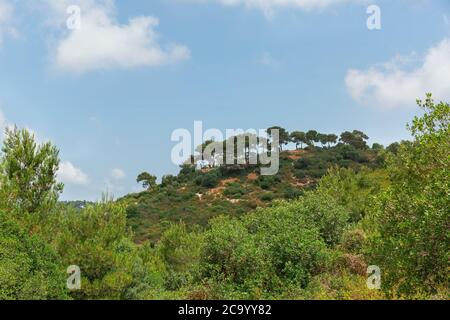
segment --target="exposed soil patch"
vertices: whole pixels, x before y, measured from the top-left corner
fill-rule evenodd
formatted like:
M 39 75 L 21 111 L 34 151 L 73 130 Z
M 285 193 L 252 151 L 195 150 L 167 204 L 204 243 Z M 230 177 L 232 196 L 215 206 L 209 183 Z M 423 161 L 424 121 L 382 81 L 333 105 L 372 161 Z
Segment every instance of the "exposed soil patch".
M 248 173 L 247 180 L 252 181 L 254 181 L 258 179 L 258 174 L 256 173 L 250 173 L 249 175 Z
M 228 178 L 230 179 L 225 179 L 220 181 L 218 187 L 211 189 L 206 193 L 209 195 L 220 196 L 226 188 L 227 185 L 231 183 L 239 182 L 240 180 L 237 178 Z
M 303 155 L 307 152 L 303 150 L 290 150 L 292 151 L 288 151 L 288 158 L 294 161 L 299 159 L 303 157 Z
M 225 179 L 220 181 L 219 185 L 220 187 L 224 187 L 228 184 L 236 182 L 237 182 L 241 181 L 237 178 L 228 178 L 230 179 Z

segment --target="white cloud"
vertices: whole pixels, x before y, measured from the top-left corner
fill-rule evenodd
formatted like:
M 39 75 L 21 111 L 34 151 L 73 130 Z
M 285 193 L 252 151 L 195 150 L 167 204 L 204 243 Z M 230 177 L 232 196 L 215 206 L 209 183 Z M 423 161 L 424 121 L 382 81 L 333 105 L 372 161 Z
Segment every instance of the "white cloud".
M 397 58 L 389 62 L 382 65 L 373 66 L 367 70 L 358 70 L 352 69 L 347 72 L 345 82 L 350 95 L 357 101 L 363 104 L 375 105 L 381 108 L 391 108 L 409 105 L 415 105 L 415 100 L 424 96 L 425 93 L 429 92 L 433 93 L 434 97 L 439 100 L 450 100 L 450 39 L 446 38 L 434 47 L 430 48 L 421 62 L 421 65 L 409 71 L 405 66 L 409 63 L 409 58 L 403 59 Z
M 136 67 L 145 66 L 149 67 L 170 64 L 190 58 L 190 51 L 186 46 L 174 44 L 163 44 L 158 34 L 155 30 L 159 23 L 157 18 L 149 16 L 134 17 L 126 24 L 119 24 L 116 20 L 114 1 L 86 0 L 76 1 L 46 0 L 54 12 L 58 12 L 58 19 L 62 16 L 68 17 L 66 10 L 69 5 L 78 4 L 81 9 L 81 29 L 67 30 L 67 32 L 57 44 L 55 56 L 55 63 L 58 68 L 65 71 L 76 73 L 82 73 L 94 70 L 118 68 L 126 69 Z M 61 25 L 62 21 L 56 19 L 55 23 Z M 66 28 L 65 21 L 63 27 Z
M 57 173 L 57 176 L 59 181 L 67 184 L 86 185 L 89 183 L 89 179 L 87 175 L 80 169 L 75 166 L 70 162 L 69 161 L 65 161 L 60 164 L 59 169 Z
M 366 3 L 368 0 L 182 0 L 188 2 L 214 2 L 219 3 L 225 6 L 244 6 L 248 8 L 254 8 L 262 10 L 267 17 L 271 17 L 274 13 L 277 8 L 295 8 L 305 10 L 324 9 L 333 5 L 352 2 L 357 3 Z
M 125 172 L 121 169 L 120 168 L 116 168 L 112 170 L 111 175 L 114 179 L 119 180 L 124 179 L 126 176 Z

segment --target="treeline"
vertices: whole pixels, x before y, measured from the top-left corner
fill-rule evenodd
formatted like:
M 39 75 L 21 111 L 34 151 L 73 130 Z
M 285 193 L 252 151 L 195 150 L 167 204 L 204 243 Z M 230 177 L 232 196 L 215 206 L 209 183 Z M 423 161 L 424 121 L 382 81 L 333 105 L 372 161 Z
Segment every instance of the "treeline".
M 450 184 L 448 177 L 450 170 L 450 107 L 448 103 L 435 104 L 429 95 L 425 101 L 418 101 L 426 113 L 421 117 L 416 117 L 410 126 L 414 141 L 399 144 L 396 153 L 385 152 L 385 169 L 363 169 L 356 172 L 350 168 L 332 168 L 321 180 L 316 190 L 307 192 L 293 201 L 275 201 L 271 207 L 256 210 L 239 218 L 224 215 L 210 221 L 210 228 L 189 230 L 182 224 L 174 224 L 168 227 L 157 244 L 135 244 L 127 224 L 126 203 L 112 201 L 106 198 L 102 202 L 79 209 L 57 203 L 63 186 L 55 181 L 59 163 L 58 150 L 50 144 L 37 145 L 32 135 L 26 130 L 7 130 L 0 162 L 0 299 L 346 299 L 378 299 L 393 298 L 448 299 L 448 275 Z M 72 291 L 66 288 L 67 268 L 72 264 L 81 268 L 81 289 Z M 380 290 L 371 290 L 366 286 L 368 265 L 377 265 L 382 273 Z
M 210 188 L 216 185 L 220 177 L 224 177 L 244 171 L 252 170 L 259 171 L 262 164 L 258 160 L 259 153 L 271 150 L 273 142 L 272 130 L 277 130 L 279 139 L 279 151 L 283 151 L 283 147 L 292 142 L 297 150 L 303 149 L 317 151 L 317 145 L 319 142 L 324 153 L 315 152 L 313 157 L 305 157 L 295 162 L 294 167 L 299 170 L 294 175 L 300 179 L 305 177 L 318 178 L 323 176 L 327 169 L 336 164 L 342 167 L 349 167 L 352 162 L 359 162 L 368 165 L 372 157 L 375 161 L 375 165 L 380 165 L 383 159 L 378 157 L 379 153 L 384 150 L 384 146 L 375 142 L 370 149 L 367 143 L 368 137 L 364 132 L 357 130 L 343 132 L 339 137 L 334 134 L 322 134 L 313 129 L 306 132 L 294 131 L 290 133 L 284 128 L 277 126 L 266 129 L 267 137 L 262 137 L 249 133 L 231 137 L 223 141 L 207 140 L 196 148 L 197 154 L 191 156 L 189 160 L 180 166 L 181 170 L 178 176 L 168 175 L 163 176 L 161 183 L 162 187 L 185 181 L 187 179 L 198 180 L 198 184 Z M 137 180 L 145 189 L 154 189 L 157 185 L 157 177 L 148 172 L 143 172 L 138 175 Z M 199 168 L 204 169 L 220 168 L 218 170 L 204 175 L 194 171 Z M 394 143 L 385 148 L 391 152 L 396 152 L 399 144 Z M 226 158 L 231 156 L 233 164 L 227 164 Z M 226 151 L 229 142 L 233 146 L 233 150 Z M 366 151 L 374 151 L 370 157 Z M 239 145 L 243 147 L 241 151 L 237 150 Z M 255 162 L 249 161 L 254 156 Z
M 358 149 L 368 149 L 367 140 L 370 138 L 363 132 L 358 130 L 348 131 L 341 133 L 339 138 L 336 134 L 328 134 L 320 133 L 315 130 L 310 130 L 306 132 L 300 131 L 294 131 L 289 133 L 286 129 L 278 126 L 275 126 L 267 129 L 269 137 L 272 130 L 278 130 L 279 134 L 280 147 L 282 151 L 282 146 L 291 143 L 295 144 L 297 151 L 300 147 L 302 150 L 304 146 L 311 148 L 316 147 L 316 145 L 320 143 L 322 148 L 326 147 L 330 148 L 338 143 L 350 145 Z
M 273 126 L 266 130 L 267 137 L 261 137 L 251 133 L 246 133 L 231 137 L 223 141 L 208 140 L 196 147 L 196 154 L 192 155 L 186 163 L 191 165 L 210 168 L 240 164 L 245 166 L 252 165 L 261 165 L 257 160 L 260 152 L 269 152 L 266 150 L 273 150 L 274 139 L 273 133 L 276 129 L 278 140 L 278 144 L 279 151 L 283 151 L 283 147 L 291 143 L 295 145 L 295 150 L 304 149 L 314 149 L 319 147 L 318 143 L 322 149 L 337 147 L 348 146 L 356 150 L 365 150 L 370 149 L 367 143 L 369 138 L 364 132 L 357 130 L 342 132 L 339 137 L 335 134 L 326 134 L 311 130 L 306 132 L 298 131 L 288 132 L 285 128 L 278 126 Z M 379 151 L 385 148 L 381 144 L 374 143 L 371 149 Z M 230 158 L 230 154 L 234 164 L 227 163 L 226 158 Z M 393 144 L 387 148 L 391 150 L 397 146 Z M 234 150 L 227 150 L 231 144 Z M 252 156 L 256 161 L 251 162 Z M 240 146 L 243 150 L 238 150 Z
M 340 139 L 335 134 L 321 134 L 311 130 L 306 133 L 295 131 L 289 134 L 283 127 L 272 127 L 267 130 L 269 138 L 266 142 L 270 149 L 272 137 L 270 133 L 274 129 L 278 130 L 280 139 L 280 148 L 292 142 L 296 145 L 296 150 L 301 149 L 307 151 L 292 163 L 294 176 L 299 179 L 319 179 L 333 166 L 356 169 L 362 165 L 374 168 L 382 167 L 384 160 L 384 146 L 375 142 L 371 149 L 367 144 L 368 137 L 362 132 L 357 130 L 342 133 Z M 207 188 L 214 188 L 221 179 L 253 172 L 259 174 L 261 170 L 261 163 L 253 163 L 249 161 L 252 151 L 256 157 L 256 150 L 262 150 L 251 143 L 251 137 L 247 135 L 230 137 L 234 142 L 234 164 L 226 164 L 224 158 L 227 157 L 226 150 L 227 141 L 216 142 L 212 140 L 205 141 L 202 145 L 197 147 L 198 154 L 182 165 L 178 176 L 170 175 L 163 176 L 159 186 L 164 188 L 173 185 L 179 185 L 194 180 L 196 184 Z M 147 172 L 143 172 L 138 175 L 137 180 L 145 189 L 154 189 L 158 186 L 157 177 Z M 239 156 L 236 148 L 238 139 L 241 139 L 245 148 L 241 155 L 245 162 L 238 162 Z M 280 159 L 280 167 L 284 165 L 290 154 L 286 150 L 278 155 Z M 399 143 L 394 143 L 387 147 L 386 151 L 395 153 L 398 148 Z M 212 157 L 205 156 L 204 150 L 212 152 Z M 314 144 L 322 141 L 322 147 L 318 147 Z M 220 144 L 220 148 L 213 147 Z M 223 161 L 218 161 L 219 157 Z M 275 175 L 280 176 L 280 172 Z

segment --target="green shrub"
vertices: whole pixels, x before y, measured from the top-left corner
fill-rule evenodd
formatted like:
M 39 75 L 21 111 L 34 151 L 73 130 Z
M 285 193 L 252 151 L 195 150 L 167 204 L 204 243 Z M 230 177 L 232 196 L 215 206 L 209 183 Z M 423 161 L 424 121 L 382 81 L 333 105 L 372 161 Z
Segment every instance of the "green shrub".
M 231 283 L 237 286 L 243 287 L 247 290 L 255 286 L 259 287 L 263 286 L 264 280 L 270 277 L 270 264 L 264 256 L 264 252 L 259 244 L 255 241 L 255 237 L 251 235 L 240 220 L 227 217 L 219 217 L 211 221 L 211 229 L 206 233 L 204 249 L 202 253 L 202 277 L 214 279 L 215 281 Z
M 167 273 L 165 277 L 166 285 L 167 289 L 175 290 L 192 282 L 197 270 L 200 257 L 200 253 L 203 245 L 203 235 L 193 232 L 188 232 L 186 228 L 185 224 L 172 224 L 163 234 L 157 245 L 156 249 L 158 253 L 167 266 Z
M 281 181 L 280 177 L 276 176 L 259 176 L 257 180 L 256 179 L 256 184 L 260 186 L 262 189 L 267 190 L 268 190 L 275 186 L 276 184 L 281 182 Z
M 329 196 L 314 192 L 309 192 L 297 201 L 295 201 L 288 205 L 289 208 L 296 211 L 307 221 L 318 229 L 323 239 L 329 246 L 333 246 L 338 243 L 345 228 L 348 224 L 349 220 L 348 212 L 345 208 L 338 204 L 336 200 Z
M 425 110 L 425 115 L 414 119 L 410 129 L 414 137 L 414 142 L 401 144 L 398 149 L 397 155 L 389 154 L 386 161 L 391 183 L 387 191 L 378 196 L 374 210 L 376 229 L 371 238 L 371 263 L 379 265 L 384 273 L 383 287 L 387 290 L 396 289 L 397 293 L 413 295 L 418 291 L 434 293 L 443 285 L 448 287 L 449 235 L 450 181 L 449 177 L 450 167 L 450 107 L 448 103 L 435 104 L 430 94 L 424 102 L 419 101 L 419 105 Z
M 64 266 L 61 266 L 54 251 L 46 244 L 42 240 L 35 236 L 30 236 L 15 223 L 4 214 L 0 212 L 0 300 L 29 300 L 52 299 L 69 299 L 66 287 L 66 276 Z
M 292 187 L 288 187 L 285 191 L 284 194 L 284 198 L 287 199 L 296 199 L 302 195 L 303 194 L 302 190 L 297 189 Z
M 212 188 L 216 187 L 219 181 L 219 177 L 217 173 L 215 172 L 211 172 L 204 174 L 204 175 L 201 180 L 201 186 L 205 188 Z
M 73 297 L 79 299 L 122 299 L 128 294 L 128 290 L 141 285 L 142 279 L 134 279 L 133 274 L 145 272 L 141 271 L 143 262 L 138 253 L 138 248 L 131 242 L 131 234 L 128 230 L 124 206 L 111 202 L 108 202 L 88 207 L 80 212 L 69 210 L 62 215 L 58 227 L 59 233 L 55 237 L 55 246 L 63 264 L 68 266 L 75 265 L 80 266 L 82 278 L 81 289 L 70 293 Z
M 305 287 L 312 276 L 318 274 L 328 261 L 328 254 L 324 243 L 320 236 L 318 229 L 311 225 L 305 220 L 298 213 L 281 203 L 272 208 L 260 209 L 239 219 L 224 217 L 217 218 L 211 221 L 211 229 L 206 233 L 205 248 L 202 254 L 202 276 L 215 282 L 222 295 L 230 296 L 230 292 L 245 292 L 248 298 L 258 297 L 262 293 L 270 294 L 283 290 L 285 286 L 290 284 Z M 243 297 L 239 294 L 231 293 L 232 297 Z
M 343 233 L 341 241 L 341 245 L 343 249 L 347 252 L 354 254 L 361 254 L 363 250 L 363 249 L 366 245 L 367 239 L 367 237 L 364 231 L 360 229 L 348 229 Z
M 275 197 L 275 195 L 271 192 L 267 192 L 262 195 L 261 195 L 260 199 L 267 202 L 272 201 Z
M 247 190 L 238 183 L 232 183 L 228 185 L 224 191 L 224 194 L 225 196 L 235 198 L 235 199 L 240 198 L 246 194 L 247 192 Z
M 373 197 L 378 194 L 387 183 L 387 178 L 384 171 L 373 171 L 366 169 L 356 172 L 351 169 L 340 168 L 334 167 L 320 180 L 318 188 L 319 193 L 328 195 L 335 199 L 338 203 L 349 211 L 351 222 L 359 222 L 367 213 L 372 204 Z
M 311 276 L 318 274 L 327 262 L 328 255 L 324 241 L 321 238 L 319 230 L 312 222 L 305 219 L 301 212 L 298 211 L 299 203 L 293 203 L 279 202 L 272 207 L 263 209 L 259 209 L 252 213 L 245 216 L 243 220 L 250 233 L 255 235 L 257 243 L 259 243 L 262 251 L 266 253 L 268 261 L 272 264 L 273 271 L 280 280 L 283 285 L 294 283 L 300 286 L 306 286 Z

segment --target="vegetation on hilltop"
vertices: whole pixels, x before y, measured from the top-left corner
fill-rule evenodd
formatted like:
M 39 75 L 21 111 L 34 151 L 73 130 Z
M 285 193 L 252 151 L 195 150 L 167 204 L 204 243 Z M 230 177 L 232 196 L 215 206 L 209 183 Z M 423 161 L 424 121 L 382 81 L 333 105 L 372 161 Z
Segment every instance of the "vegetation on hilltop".
M 194 226 L 206 227 L 210 219 L 226 212 L 230 216 L 238 217 L 255 209 L 269 206 L 272 200 L 296 199 L 306 191 L 314 189 L 318 181 L 333 167 L 350 168 L 355 171 L 370 169 L 377 172 L 372 174 L 383 176 L 376 170 L 382 168 L 384 161 L 384 148 L 376 143 L 372 149 L 365 144 L 368 137 L 360 131 L 344 132 L 341 136 L 341 142 L 337 144 L 337 136 L 332 134 L 321 134 L 313 130 L 303 134 L 304 138 L 298 141 L 299 132 L 288 133 L 284 128 L 272 127 L 267 132 L 275 128 L 281 132 L 282 144 L 286 145 L 289 141 L 295 144 L 303 143 L 304 149 L 287 150 L 280 152 L 280 170 L 275 176 L 264 176 L 260 174 L 260 166 L 251 164 L 233 165 L 217 165 L 215 161 L 210 163 L 200 162 L 201 156 L 191 157 L 197 161 L 184 164 L 177 176 L 164 176 L 160 185 L 156 185 L 156 177 L 146 172 L 140 174 L 136 182 L 143 183 L 146 191 L 136 194 L 131 194 L 119 200 L 128 203 L 127 215 L 138 242 L 149 240 L 156 242 L 171 223 L 183 221 L 188 228 Z M 207 141 L 197 150 L 203 150 L 214 141 Z M 322 141 L 321 147 L 316 145 Z M 226 142 L 216 142 L 222 145 Z

